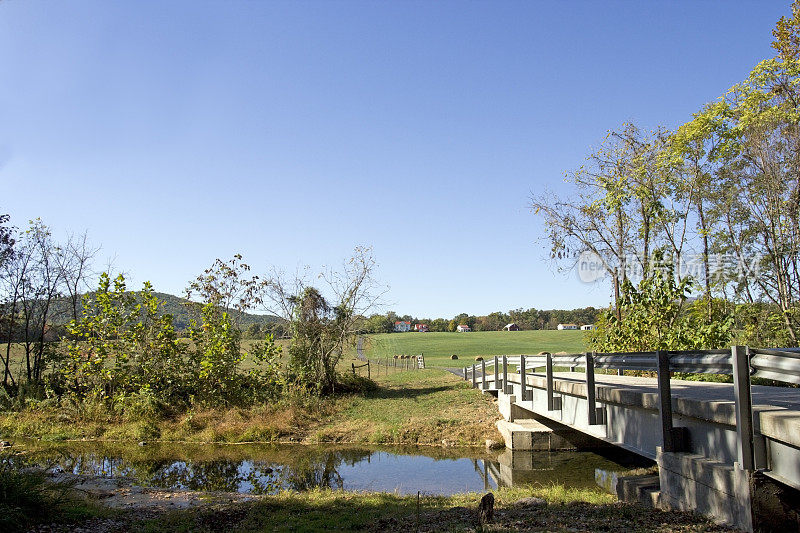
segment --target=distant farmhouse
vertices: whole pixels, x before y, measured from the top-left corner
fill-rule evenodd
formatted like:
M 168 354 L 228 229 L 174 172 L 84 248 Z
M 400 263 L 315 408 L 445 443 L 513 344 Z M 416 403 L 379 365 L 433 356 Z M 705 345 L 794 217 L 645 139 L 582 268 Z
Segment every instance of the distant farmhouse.
M 419 323 L 414 325 L 414 331 L 421 332 L 428 332 L 429 328 L 427 324 L 421 324 Z
M 560 330 L 578 330 L 579 326 L 576 324 L 558 324 L 557 329 Z
M 512 331 L 518 331 L 520 330 L 519 326 L 515 323 L 510 323 L 503 327 L 503 330 Z
M 467 332 L 471 331 L 471 328 L 467 325 L 458 325 L 457 328 L 457 332 Z
M 411 325 L 410 321 L 396 321 L 394 325 L 394 331 L 397 332 L 406 332 L 410 331 L 411 327 Z
M 596 326 L 593 324 L 588 324 L 581 326 L 581 330 L 587 331 L 596 329 Z

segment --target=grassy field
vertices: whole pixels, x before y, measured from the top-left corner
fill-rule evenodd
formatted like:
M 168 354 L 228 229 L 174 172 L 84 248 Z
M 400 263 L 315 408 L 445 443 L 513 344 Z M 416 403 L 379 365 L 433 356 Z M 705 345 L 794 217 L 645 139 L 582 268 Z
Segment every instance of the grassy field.
M 472 364 L 477 356 L 536 354 L 542 351 L 575 353 L 585 351 L 584 332 L 578 331 L 537 330 L 512 332 L 502 331 L 494 332 L 444 333 L 437 332 L 421 333 L 413 332 L 369 335 L 365 344 L 365 356 L 378 359 L 404 354 L 416 355 L 424 352 L 426 365 L 430 367 L 461 367 Z M 454 353 L 460 360 L 454 361 L 449 358 Z

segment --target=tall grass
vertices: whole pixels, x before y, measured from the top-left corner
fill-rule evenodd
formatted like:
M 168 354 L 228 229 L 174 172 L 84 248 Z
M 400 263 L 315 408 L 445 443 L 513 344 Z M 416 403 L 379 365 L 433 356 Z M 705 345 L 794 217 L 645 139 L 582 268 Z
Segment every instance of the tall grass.
M 25 530 L 34 524 L 49 520 L 82 518 L 94 514 L 91 507 L 76 497 L 73 488 L 74 482 L 48 480 L 46 475 L 42 470 L 23 469 L 17 464 L 11 452 L 0 453 L 0 531 L 9 532 Z

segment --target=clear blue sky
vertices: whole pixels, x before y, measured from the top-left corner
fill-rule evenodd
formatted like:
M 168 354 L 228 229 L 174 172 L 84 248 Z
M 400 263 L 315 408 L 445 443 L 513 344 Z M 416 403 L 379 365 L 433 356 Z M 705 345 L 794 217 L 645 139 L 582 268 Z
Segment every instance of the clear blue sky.
M 531 192 L 562 189 L 564 171 L 577 167 L 609 129 L 631 120 L 644 127 L 675 126 L 744 77 L 759 60 L 773 55 L 769 45 L 776 20 L 790 11 L 788 1 L 390 2 L 317 1 L 313 2 L 56 2 L 0 1 L 0 208 L 18 225 L 39 216 L 59 234 L 83 231 L 137 281 L 151 280 L 158 291 L 178 293 L 217 257 L 228 258 L 239 251 L 256 270 L 339 263 L 358 244 L 373 245 L 380 279 L 391 287 L 387 299 L 395 311 L 430 317 L 520 308 L 570 308 L 609 303 L 608 287 L 590 287 L 548 265 L 540 221 L 525 207 Z

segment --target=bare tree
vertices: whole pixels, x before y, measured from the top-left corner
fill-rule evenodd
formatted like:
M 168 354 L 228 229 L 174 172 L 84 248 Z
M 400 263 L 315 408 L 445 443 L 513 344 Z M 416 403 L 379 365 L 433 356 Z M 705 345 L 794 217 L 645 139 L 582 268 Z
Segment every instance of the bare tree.
M 95 274 L 92 268 L 92 262 L 99 251 L 100 247 L 92 246 L 88 241 L 87 232 L 80 234 L 70 234 L 66 242 L 61 248 L 61 253 L 57 254 L 56 259 L 58 266 L 62 273 L 64 289 L 70 305 L 69 313 L 71 319 L 78 321 L 80 312 L 80 303 L 82 294 L 88 291 Z
M 349 348 L 354 344 L 359 319 L 377 305 L 386 291 L 373 277 L 376 265 L 371 248 L 356 247 L 352 257 L 344 263 L 340 269 L 327 268 L 317 278 L 322 282 L 321 289 L 309 285 L 306 277 L 299 274 L 289 278 L 274 271 L 267 292 L 267 310 L 286 319 L 291 324 L 292 342 L 290 349 L 291 365 L 300 382 L 321 392 L 333 392 L 336 385 L 336 366 Z

